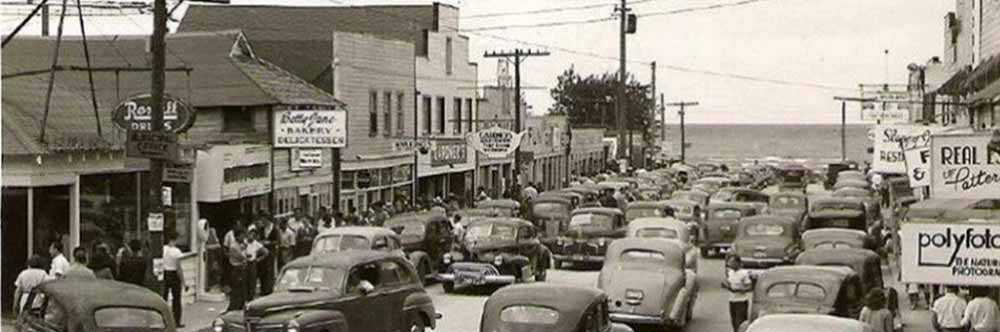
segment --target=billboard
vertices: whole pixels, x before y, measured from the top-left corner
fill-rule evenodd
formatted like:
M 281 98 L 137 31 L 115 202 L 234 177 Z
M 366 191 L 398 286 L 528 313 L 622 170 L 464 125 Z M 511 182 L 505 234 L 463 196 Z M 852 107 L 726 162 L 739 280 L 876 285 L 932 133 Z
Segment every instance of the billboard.
M 939 126 L 927 126 L 915 124 L 881 124 L 876 126 L 870 135 L 874 141 L 874 151 L 872 157 L 872 170 L 882 173 L 907 174 L 908 172 L 904 151 L 929 147 L 931 136 L 935 133 L 941 132 L 943 128 Z
M 984 222 L 970 222 L 963 223 L 924 223 L 914 222 L 901 224 L 900 234 L 901 254 L 901 277 L 903 282 L 935 284 L 993 286 L 1000 284 L 1000 221 Z
M 944 135 L 934 135 L 931 142 L 931 188 L 932 196 L 936 198 L 978 198 L 991 199 L 1000 198 L 1000 131 L 995 131 L 991 134 L 987 133 Z

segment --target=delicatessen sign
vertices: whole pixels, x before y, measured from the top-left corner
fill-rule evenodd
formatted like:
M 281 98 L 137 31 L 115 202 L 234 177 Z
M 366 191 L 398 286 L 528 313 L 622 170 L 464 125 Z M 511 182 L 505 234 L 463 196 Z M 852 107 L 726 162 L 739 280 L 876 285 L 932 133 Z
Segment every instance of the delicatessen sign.
M 347 143 L 347 116 L 346 111 L 340 110 L 278 110 L 274 113 L 274 146 L 280 148 L 344 148 Z
M 498 127 L 491 127 L 491 128 L 468 134 L 466 137 L 469 145 L 479 152 L 483 154 L 488 158 L 503 158 L 509 155 L 517 149 L 520 144 L 522 139 L 526 132 L 516 133 L 510 130 Z
M 931 148 L 931 170 L 932 178 L 931 189 L 933 197 L 942 198 L 977 198 L 994 199 L 1000 197 L 1000 132 L 989 134 L 938 135 L 933 137 Z
M 963 285 L 994 286 L 1000 283 L 1000 220 L 985 222 L 947 223 L 926 223 L 914 222 L 901 224 L 900 232 L 902 249 L 901 264 L 902 281 L 916 283 Z

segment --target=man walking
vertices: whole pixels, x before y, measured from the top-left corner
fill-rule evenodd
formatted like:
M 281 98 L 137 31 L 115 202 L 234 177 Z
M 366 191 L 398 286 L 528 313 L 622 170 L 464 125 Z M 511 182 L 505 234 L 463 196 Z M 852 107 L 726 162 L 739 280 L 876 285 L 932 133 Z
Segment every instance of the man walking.
M 969 332 L 998 332 L 997 325 L 997 320 L 1000 315 L 997 303 L 989 297 L 990 288 L 984 287 L 974 287 L 972 290 L 973 300 L 968 303 L 961 321 L 961 325 L 969 327 Z
M 184 327 L 182 320 L 182 304 L 181 299 L 184 286 L 184 276 L 182 268 L 179 261 L 182 256 L 182 252 L 177 246 L 177 234 L 170 231 L 167 235 L 167 242 L 163 248 L 164 290 L 162 294 L 164 300 L 168 300 L 168 294 L 171 301 L 171 306 L 176 326 L 180 328 Z
M 934 301 L 931 312 L 932 325 L 937 332 L 961 332 L 965 330 L 962 324 L 962 319 L 966 309 L 967 304 L 965 300 L 958 295 L 958 288 L 948 284 L 945 288 L 945 295 Z
M 62 277 L 70 266 L 69 262 L 63 254 L 63 247 L 61 242 L 57 240 L 51 243 L 49 249 L 49 253 L 52 258 L 49 273 L 51 277 L 56 278 Z
M 88 260 L 86 249 L 82 247 L 78 247 L 73 250 L 73 255 L 74 261 L 65 271 L 64 277 L 68 278 L 72 277 L 87 278 L 96 278 L 94 272 L 87 266 Z

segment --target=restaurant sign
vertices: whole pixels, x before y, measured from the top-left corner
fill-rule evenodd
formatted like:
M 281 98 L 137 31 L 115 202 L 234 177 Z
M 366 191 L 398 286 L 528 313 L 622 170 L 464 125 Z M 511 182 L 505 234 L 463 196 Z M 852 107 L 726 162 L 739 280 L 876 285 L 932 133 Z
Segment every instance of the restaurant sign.
M 908 173 L 907 165 L 904 151 L 929 147 L 930 141 L 932 135 L 943 130 L 941 126 L 928 126 L 909 124 L 889 124 L 876 126 L 874 132 L 874 147 L 872 168 L 875 172 L 901 174 Z
M 1000 197 L 1000 131 L 991 134 L 974 134 L 940 135 L 934 136 L 931 143 L 932 182 L 931 187 L 932 195 L 937 198 L 978 198 L 991 199 Z
M 433 146 L 431 154 L 431 166 L 434 167 L 445 165 L 461 164 L 466 162 L 467 158 L 467 149 L 466 142 L 461 140 L 437 140 L 433 142 Z
M 147 94 L 141 94 L 127 99 L 119 104 L 112 112 L 112 121 L 118 128 L 128 131 L 152 131 L 152 117 L 151 96 Z M 163 127 L 166 132 L 173 133 L 182 133 L 191 127 L 195 120 L 195 111 L 184 102 L 165 93 L 163 99 Z
M 347 146 L 347 113 L 343 110 L 275 110 L 274 115 L 274 146 L 280 148 L 342 148 Z
M 1000 283 L 1000 225 L 995 221 L 989 222 L 968 221 L 956 223 L 931 223 L 911 222 L 900 224 L 901 264 L 901 278 L 903 282 L 910 283 L 939 284 L 978 286 L 994 286 Z
M 489 158 L 503 158 L 511 154 L 519 147 L 526 132 L 517 133 L 497 126 L 466 135 L 467 143 L 474 149 Z

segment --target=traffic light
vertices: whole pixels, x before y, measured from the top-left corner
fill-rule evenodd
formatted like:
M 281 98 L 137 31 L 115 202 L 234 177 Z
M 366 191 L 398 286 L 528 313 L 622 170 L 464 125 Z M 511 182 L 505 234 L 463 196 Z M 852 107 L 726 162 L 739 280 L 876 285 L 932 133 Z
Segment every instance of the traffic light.
M 626 33 L 629 34 L 633 34 L 636 32 L 637 28 L 637 16 L 634 14 L 628 14 L 627 16 Z

